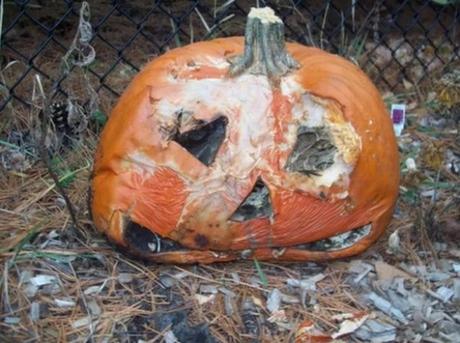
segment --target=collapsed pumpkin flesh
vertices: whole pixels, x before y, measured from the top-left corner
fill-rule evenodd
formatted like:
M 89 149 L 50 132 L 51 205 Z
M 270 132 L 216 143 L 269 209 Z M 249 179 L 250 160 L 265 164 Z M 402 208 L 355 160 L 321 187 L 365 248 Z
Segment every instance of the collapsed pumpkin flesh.
M 167 53 L 148 64 L 127 89 L 114 109 L 104 130 L 96 158 L 92 188 L 92 211 L 95 225 L 113 241 L 133 253 L 153 261 L 183 263 L 225 261 L 243 258 L 290 260 L 320 260 L 347 256 L 361 252 L 376 240 L 390 220 L 398 189 L 398 155 L 392 127 L 379 93 L 362 71 L 348 61 L 320 50 L 295 44 L 284 45 L 281 22 L 269 8 L 251 10 L 245 38 L 227 38 L 193 44 Z

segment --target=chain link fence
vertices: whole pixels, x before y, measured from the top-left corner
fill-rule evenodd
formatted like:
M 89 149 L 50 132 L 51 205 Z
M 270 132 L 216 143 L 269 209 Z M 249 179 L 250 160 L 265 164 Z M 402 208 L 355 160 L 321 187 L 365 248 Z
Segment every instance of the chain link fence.
M 29 107 L 37 93 L 36 75 L 40 75 L 40 87 L 47 88 L 54 84 L 63 97 L 73 97 L 87 102 L 92 93 L 97 92 L 100 109 L 108 110 L 130 80 L 146 62 L 167 50 L 201 40 L 243 34 L 246 16 L 251 6 L 271 6 L 285 23 L 287 40 L 315 46 L 342 55 L 360 65 L 383 90 L 397 91 L 403 85 L 420 83 L 437 70 L 459 59 L 460 31 L 458 26 L 460 3 L 454 0 L 370 1 L 359 0 L 337 1 L 298 1 L 294 0 L 250 1 L 230 0 L 180 1 L 158 1 L 97 0 L 89 1 L 91 14 L 87 13 L 90 33 L 86 46 L 80 43 L 80 49 L 94 49 L 95 55 L 79 69 L 74 66 L 64 73 L 59 72 L 59 65 L 74 44 L 75 33 L 79 24 L 80 1 L 66 0 L 2 1 L 3 19 L 1 31 L 0 76 L 0 111 L 9 110 L 15 111 L 22 106 Z M 93 52 L 80 50 L 78 53 L 88 56 Z M 86 89 L 91 84 L 91 93 Z

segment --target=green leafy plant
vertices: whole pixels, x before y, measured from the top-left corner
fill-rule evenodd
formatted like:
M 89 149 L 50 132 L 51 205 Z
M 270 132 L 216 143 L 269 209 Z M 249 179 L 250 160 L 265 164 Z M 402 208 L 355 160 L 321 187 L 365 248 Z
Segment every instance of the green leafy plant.
M 100 126 L 104 126 L 107 121 L 107 115 L 103 112 L 98 110 L 93 113 L 92 118 L 96 124 Z

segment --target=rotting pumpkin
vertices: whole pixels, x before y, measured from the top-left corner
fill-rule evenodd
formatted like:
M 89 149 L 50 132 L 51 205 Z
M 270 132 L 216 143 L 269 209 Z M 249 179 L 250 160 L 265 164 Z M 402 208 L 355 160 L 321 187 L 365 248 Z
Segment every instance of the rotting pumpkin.
M 241 259 L 293 261 L 313 261 L 344 257 L 362 252 L 378 238 L 390 221 L 398 192 L 399 176 L 397 145 L 390 120 L 381 97 L 373 84 L 359 68 L 342 58 L 314 48 L 284 42 L 283 23 L 269 7 L 249 12 L 245 36 L 196 43 L 170 51 L 152 61 L 136 76 L 115 107 L 103 132 L 96 157 L 91 188 L 91 210 L 95 225 L 114 242 L 139 257 L 153 261 L 172 263 L 208 263 Z

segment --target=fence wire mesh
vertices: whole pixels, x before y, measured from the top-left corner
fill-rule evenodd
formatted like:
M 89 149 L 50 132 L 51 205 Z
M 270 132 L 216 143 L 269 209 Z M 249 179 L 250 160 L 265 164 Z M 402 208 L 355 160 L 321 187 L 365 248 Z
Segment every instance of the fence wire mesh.
M 80 69 L 99 96 L 101 108 L 108 108 L 119 95 L 136 72 L 148 61 L 167 50 L 196 41 L 243 34 L 246 14 L 252 6 L 271 6 L 284 21 L 288 40 L 319 47 L 344 56 L 358 64 L 366 71 L 382 90 L 398 90 L 403 83 L 417 84 L 429 76 L 432 72 L 458 59 L 460 55 L 459 2 L 446 0 L 378 1 L 351 0 L 347 1 L 298 1 L 294 0 L 250 1 L 231 0 L 225 1 L 210 0 L 200 1 L 148 1 L 102 0 L 89 2 L 91 15 L 88 19 L 90 32 L 86 26 L 86 43 L 80 40 L 76 58 L 88 57 L 93 52 L 85 49 L 94 49 L 95 55 Z M 76 72 L 59 73 L 57 67 L 75 44 L 73 40 L 78 26 L 81 2 L 70 0 L 27 0 L 23 1 L 5 1 L 3 5 L 4 15 L 1 36 L 0 77 L 0 111 L 30 105 L 34 89 L 34 76 L 40 74 L 45 88 L 56 83 L 62 96 L 82 97 L 84 85 Z

